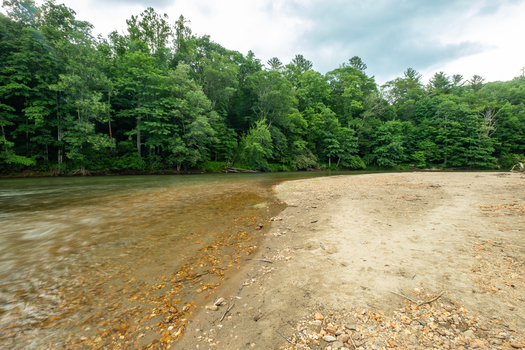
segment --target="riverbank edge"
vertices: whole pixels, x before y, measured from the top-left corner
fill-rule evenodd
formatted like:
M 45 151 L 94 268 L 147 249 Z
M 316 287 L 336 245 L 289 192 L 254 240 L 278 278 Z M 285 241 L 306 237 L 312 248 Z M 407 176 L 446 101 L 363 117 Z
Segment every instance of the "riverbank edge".
M 79 172 L 70 171 L 62 173 L 53 173 L 53 171 L 49 171 L 30 169 L 26 169 L 21 171 L 16 171 L 0 172 L 0 179 L 27 178 L 73 177 L 100 176 L 127 176 L 150 175 L 187 175 L 212 174 L 235 173 L 221 169 L 220 171 L 212 171 L 200 169 L 193 169 L 180 171 L 174 170 L 161 170 L 157 171 L 151 170 L 146 171 L 136 170 L 103 170 L 89 171 L 83 174 Z M 330 171 L 339 172 L 346 172 L 351 171 L 360 172 L 365 171 L 376 172 L 406 172 L 419 171 L 424 172 L 428 171 L 437 172 L 466 172 L 486 171 L 503 172 L 510 171 L 510 169 L 481 169 L 459 168 L 421 168 L 406 166 L 397 166 L 399 167 L 389 168 L 374 167 L 361 170 L 340 168 L 341 169 L 330 169 Z M 325 171 L 329 169 L 319 168 L 310 168 L 293 171 L 296 172 Z M 261 172 L 293 172 L 291 171 L 258 171 Z
M 231 295 L 233 303 L 229 302 L 229 306 L 233 305 L 236 309 L 235 313 L 225 313 L 231 320 L 224 320 L 219 327 L 212 311 L 200 310 L 195 316 L 185 335 L 177 344 L 185 349 L 194 348 L 205 342 L 226 349 L 239 347 L 239 342 L 232 338 L 234 334 L 238 334 L 244 345 L 259 348 L 263 343 L 263 348 L 267 348 L 271 344 L 275 348 L 284 349 L 287 343 L 297 345 L 289 340 L 296 337 L 285 337 L 292 333 L 291 328 L 287 331 L 283 329 L 293 325 L 300 319 L 288 314 L 295 305 L 289 304 L 285 307 L 273 308 L 274 314 L 268 312 L 267 302 L 280 304 L 281 295 L 263 290 L 270 285 L 281 285 L 280 278 L 270 282 L 274 273 L 260 276 L 254 275 L 261 266 L 265 266 L 274 270 L 286 269 L 290 261 L 306 263 L 303 259 L 297 256 L 297 252 L 292 250 L 289 258 L 277 259 L 268 257 L 268 253 L 281 246 L 289 239 L 297 240 L 302 233 L 294 231 L 282 235 L 271 231 L 278 231 L 278 224 L 285 222 L 294 216 L 301 221 L 308 218 L 308 213 L 291 213 L 290 209 L 294 210 L 310 208 L 318 208 L 310 205 L 314 197 L 306 199 L 306 203 L 299 203 L 293 196 L 298 192 L 293 183 L 297 181 L 317 181 L 326 177 L 316 179 L 284 181 L 273 186 L 274 195 L 288 206 L 279 215 L 285 221 L 275 221 L 270 224 L 267 233 L 259 245 L 259 249 L 253 254 L 254 259 L 248 263 L 243 265 L 238 273 L 230 279 L 221 292 L 224 297 Z M 316 305 L 308 303 L 301 308 L 305 316 L 314 309 L 323 310 L 323 304 Z M 336 197 L 329 196 L 323 200 L 326 205 L 341 199 L 337 194 Z M 251 290 L 249 296 L 240 294 L 244 287 Z M 333 251 L 325 251 L 325 247 L 316 247 L 318 251 L 333 254 Z M 211 333 L 206 334 L 205 330 L 210 328 L 217 333 L 212 337 Z M 258 261 L 257 258 L 272 260 L 273 264 L 268 264 L 263 261 Z M 335 311 L 328 307 L 323 311 L 330 312 Z M 268 324 L 267 317 L 273 318 Z M 341 177 L 331 177 L 332 181 Z M 279 289 L 274 288 L 274 292 L 279 293 Z M 400 303 L 398 299 L 394 296 L 395 302 Z M 329 216 L 326 211 L 321 215 Z M 293 185 L 285 189 L 286 184 Z M 488 172 L 482 175 L 493 175 Z M 242 295 L 242 298 L 233 296 Z M 297 289 L 298 293 L 304 292 Z M 222 310 L 221 315 L 227 309 Z

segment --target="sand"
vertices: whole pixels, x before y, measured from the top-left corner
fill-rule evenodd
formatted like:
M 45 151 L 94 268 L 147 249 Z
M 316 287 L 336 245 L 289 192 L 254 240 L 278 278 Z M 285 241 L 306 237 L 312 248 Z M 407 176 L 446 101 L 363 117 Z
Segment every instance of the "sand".
M 485 319 L 500 319 L 515 336 L 525 335 L 525 287 L 523 265 L 525 258 L 525 175 L 516 173 L 472 172 L 423 172 L 330 177 L 287 182 L 275 187 L 276 195 L 289 205 L 279 216 L 282 220 L 268 223 L 267 234 L 258 251 L 246 259 L 266 259 L 273 262 L 251 260 L 217 297 L 223 297 L 227 300 L 215 311 L 203 308 L 194 316 L 183 337 L 171 346 L 178 349 L 213 348 L 224 349 L 277 349 L 290 345 L 284 338 L 296 333 L 297 320 L 312 314 L 316 310 L 331 310 L 365 308 L 390 313 L 407 305 L 407 300 L 391 292 L 424 290 L 431 295 L 443 294 L 443 300 L 458 303 L 471 313 Z M 319 349 L 330 344 L 320 342 Z M 232 309 L 220 320 L 234 302 Z

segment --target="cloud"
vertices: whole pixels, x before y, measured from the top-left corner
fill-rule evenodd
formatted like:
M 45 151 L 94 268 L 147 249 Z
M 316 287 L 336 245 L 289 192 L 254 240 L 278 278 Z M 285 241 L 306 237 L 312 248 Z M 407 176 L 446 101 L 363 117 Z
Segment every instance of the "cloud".
M 106 34 L 113 30 L 126 31 L 126 19 L 139 14 L 150 5 L 159 13 L 167 13 L 173 22 L 181 14 L 190 19 L 193 32 L 199 35 L 209 34 L 212 40 L 229 49 L 246 53 L 251 49 L 263 63 L 272 57 L 278 57 L 285 65 L 297 54 L 301 54 L 313 62 L 315 69 L 323 73 L 336 68 L 354 55 L 360 56 L 368 66 L 368 73 L 376 76 L 376 80 L 381 83 L 401 75 L 409 66 L 428 75 L 440 70 L 450 69 L 449 74 L 469 72 L 475 68 L 476 74 L 499 77 L 503 67 L 492 62 L 498 56 L 507 62 L 510 70 L 518 70 L 522 65 L 514 67 L 523 56 L 515 36 L 509 34 L 525 30 L 525 25 L 522 19 L 525 15 L 524 0 L 450 0 L 432 1 L 410 0 L 249 0 L 223 0 L 219 2 L 206 0 L 57 0 L 65 3 L 77 11 L 79 19 L 87 20 L 95 25 L 95 33 Z M 488 65 L 483 57 L 491 57 Z M 463 62 L 454 67 L 453 62 Z
M 174 0 L 112 0 L 110 1 L 112 5 L 125 5 L 123 6 L 130 5 L 141 5 L 145 8 L 150 7 L 156 8 L 160 8 L 168 6 L 174 4 Z M 107 4 L 109 0 L 94 0 L 93 3 L 102 3 Z
M 327 3 L 318 1 L 288 1 L 285 5 L 273 10 L 286 11 L 289 16 L 299 18 L 310 23 L 309 28 L 300 33 L 294 46 L 297 51 L 302 51 L 305 56 L 314 62 L 315 68 L 323 72 L 334 69 L 354 55 L 360 56 L 368 65 L 368 70 L 382 80 L 401 73 L 407 68 L 425 69 L 450 60 L 479 53 L 488 49 L 483 43 L 466 40 L 454 43 L 454 38 L 443 40 L 443 35 L 471 16 L 472 1 L 462 0 L 444 0 L 437 2 L 422 2 L 418 0 L 395 1 L 389 0 L 375 0 L 363 2 L 338 0 Z

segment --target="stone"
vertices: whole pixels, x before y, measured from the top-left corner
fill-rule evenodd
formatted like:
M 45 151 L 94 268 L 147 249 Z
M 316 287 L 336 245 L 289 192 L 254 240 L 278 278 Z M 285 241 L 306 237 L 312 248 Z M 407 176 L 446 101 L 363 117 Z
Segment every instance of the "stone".
M 217 311 L 218 309 L 219 308 L 215 305 L 209 305 L 204 307 L 207 309 L 213 311 Z
M 338 337 L 337 336 L 337 341 L 344 343 L 348 342 L 350 338 L 351 337 L 347 334 L 343 334 Z
M 475 335 L 474 334 L 472 330 L 468 330 L 464 332 L 463 331 L 463 335 L 466 337 L 464 338 L 471 338 Z
M 458 325 L 460 322 L 459 317 L 457 315 L 453 315 L 453 320 L 456 325 Z
M 339 349 L 343 347 L 345 345 L 342 343 L 337 341 L 331 344 L 332 349 Z
M 324 316 L 319 313 L 316 313 L 314 317 L 315 320 L 324 320 Z
M 326 332 L 332 335 L 335 335 L 337 331 L 337 327 L 330 325 L 326 327 Z
M 323 338 L 324 341 L 328 342 L 332 342 L 336 341 L 336 338 L 330 335 L 325 335 Z
M 524 345 L 516 343 L 510 343 L 509 345 L 513 348 L 520 348 L 518 349 L 524 348 Z

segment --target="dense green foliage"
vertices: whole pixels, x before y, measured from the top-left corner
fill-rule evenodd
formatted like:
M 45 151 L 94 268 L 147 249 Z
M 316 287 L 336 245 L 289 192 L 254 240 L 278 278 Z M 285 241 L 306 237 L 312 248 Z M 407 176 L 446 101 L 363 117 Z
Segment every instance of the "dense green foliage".
M 136 170 L 195 169 L 218 170 L 220 164 L 236 164 L 266 170 L 293 170 L 321 166 L 359 169 L 367 166 L 392 167 L 402 165 L 484 168 L 505 167 L 525 158 L 525 77 L 517 77 L 511 81 L 487 83 L 478 75 L 467 81 L 460 75 L 447 76 L 444 72 L 436 73 L 424 87 L 420 73 L 410 68 L 401 77 L 380 86 L 366 72 L 366 64 L 356 56 L 324 75 L 312 69 L 312 63 L 299 54 L 286 66 L 276 57 L 263 64 L 250 52 L 246 55 L 226 49 L 206 36 L 193 36 L 187 19 L 181 16 L 174 22 L 150 8 L 128 20 L 127 36 L 113 31 L 107 38 L 93 37 L 91 24 L 77 20 L 74 10 L 49 0 L 39 7 L 31 0 L 3 0 L 8 16 L 0 15 L 0 168 L 21 170 L 28 166 L 46 169 Z

